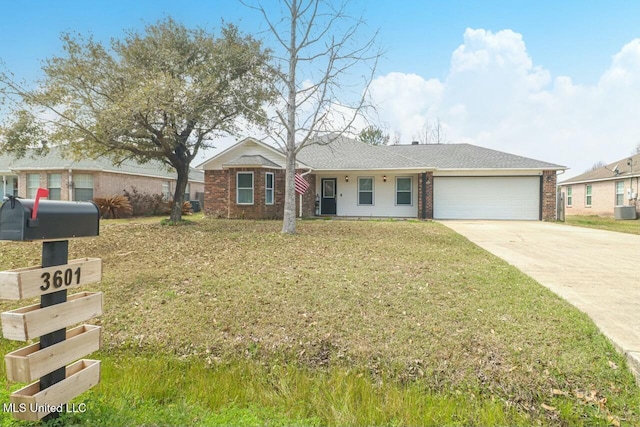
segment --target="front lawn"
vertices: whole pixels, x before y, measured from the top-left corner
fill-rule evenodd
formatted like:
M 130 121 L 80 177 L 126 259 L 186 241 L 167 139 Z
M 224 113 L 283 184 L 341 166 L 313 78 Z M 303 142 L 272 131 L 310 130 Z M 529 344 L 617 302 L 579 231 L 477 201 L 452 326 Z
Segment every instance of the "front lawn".
M 72 240 L 69 258 L 102 257 L 104 274 L 102 284 L 84 287 L 105 291 L 105 313 L 99 321 L 103 326 L 103 349 L 97 356 L 104 361 L 102 384 L 79 398 L 88 408 L 86 413 L 69 415 L 69 422 L 81 425 L 226 425 L 532 425 L 581 425 L 640 424 L 640 393 L 622 357 L 584 315 L 522 273 L 438 223 L 411 221 L 300 221 L 297 236 L 281 235 L 279 222 L 202 219 L 190 226 L 170 227 L 152 223 L 103 221 L 100 238 Z M 40 243 L 0 243 L 0 270 L 40 264 Z M 1 340 L 3 353 L 25 344 Z M 2 311 L 26 305 L 24 301 L 0 304 Z M 5 385 L 4 403 L 9 389 L 18 386 Z
M 575 215 L 573 216 L 566 216 L 565 221 L 566 225 L 571 225 L 619 232 L 631 234 L 636 234 L 640 235 L 640 220 L 616 220 L 611 217 L 603 217 L 595 215 L 583 216 Z

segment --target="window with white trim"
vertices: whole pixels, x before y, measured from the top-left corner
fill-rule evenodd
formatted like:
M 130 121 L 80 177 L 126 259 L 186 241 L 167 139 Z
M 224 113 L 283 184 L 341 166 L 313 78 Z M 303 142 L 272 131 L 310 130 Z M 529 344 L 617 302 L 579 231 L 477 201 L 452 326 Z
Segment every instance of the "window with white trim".
M 163 182 L 162 183 L 162 195 L 164 200 L 167 201 L 171 199 L 170 184 L 170 182 L 169 181 L 165 181 Z
M 619 181 L 615 182 L 615 202 L 616 206 L 620 206 L 624 205 L 624 182 L 622 181 Z
M 270 205 L 274 204 L 274 173 L 268 172 L 266 173 L 265 174 L 265 203 L 266 205 Z
M 73 196 L 74 201 L 89 201 L 93 199 L 93 185 L 94 187 L 93 175 L 89 174 L 75 174 L 73 178 L 74 188 L 74 192 Z
M 373 195 L 374 189 L 374 181 L 372 177 L 358 177 L 358 205 L 374 205 L 374 199 Z
M 412 177 L 396 177 L 396 205 L 412 205 Z
M 586 185 L 585 192 L 585 204 L 588 208 L 589 207 L 592 205 L 592 185 Z
M 37 189 L 39 188 L 40 184 L 40 175 L 38 174 L 27 174 L 27 193 L 26 198 L 30 199 L 34 199 L 36 196 Z
M 48 187 L 49 193 L 48 200 L 61 200 L 61 193 L 62 175 L 58 173 L 54 173 L 52 174 L 48 174 Z
M 190 187 L 190 183 L 187 183 L 185 189 L 185 191 L 183 199 L 185 201 L 189 201 L 191 200 Z
M 238 204 L 243 204 L 250 205 L 254 203 L 254 181 L 253 172 L 238 172 L 236 176 L 236 189 L 237 187 L 236 202 Z
M 568 186 L 567 189 L 567 196 L 566 203 L 567 201 L 567 206 L 572 206 L 572 186 Z

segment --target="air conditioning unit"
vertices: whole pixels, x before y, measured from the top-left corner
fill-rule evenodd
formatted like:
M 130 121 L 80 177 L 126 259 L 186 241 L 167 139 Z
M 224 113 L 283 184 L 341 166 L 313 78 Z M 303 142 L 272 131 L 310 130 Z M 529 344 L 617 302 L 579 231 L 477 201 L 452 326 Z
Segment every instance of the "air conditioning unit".
M 636 220 L 636 211 L 635 206 L 614 206 L 614 218 L 617 220 Z

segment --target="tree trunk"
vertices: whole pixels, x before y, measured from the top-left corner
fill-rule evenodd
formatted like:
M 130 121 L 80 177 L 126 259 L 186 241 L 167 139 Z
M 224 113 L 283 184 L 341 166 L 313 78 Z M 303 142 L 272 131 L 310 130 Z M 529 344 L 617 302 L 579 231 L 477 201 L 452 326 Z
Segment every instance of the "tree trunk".
M 177 180 L 176 187 L 173 200 L 173 205 L 170 216 L 170 221 L 173 223 L 179 223 L 182 219 L 182 209 L 186 188 L 188 181 L 189 167 L 189 163 L 185 162 L 181 167 L 176 167 L 177 176 Z
M 296 204 L 295 181 L 295 168 L 296 158 L 295 151 L 291 150 L 287 150 L 286 154 L 287 156 L 285 178 L 285 195 L 284 212 L 282 233 L 289 234 L 295 234 L 296 230 Z

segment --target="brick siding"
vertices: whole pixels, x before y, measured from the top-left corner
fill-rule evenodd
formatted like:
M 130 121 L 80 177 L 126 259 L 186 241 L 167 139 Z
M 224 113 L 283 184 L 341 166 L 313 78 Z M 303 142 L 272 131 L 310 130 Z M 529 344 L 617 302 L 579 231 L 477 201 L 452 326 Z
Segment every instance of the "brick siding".
M 283 217 L 284 207 L 285 171 L 281 169 L 253 168 L 236 168 L 221 170 L 205 170 L 205 213 L 216 217 L 238 219 L 279 219 Z M 253 204 L 243 205 L 237 203 L 236 178 L 238 172 L 253 172 L 254 182 L 254 197 Z M 308 217 L 314 215 L 315 209 L 315 200 L 313 196 L 313 190 L 315 186 L 315 175 L 310 174 L 305 176 L 310 185 L 308 190 L 303 196 L 303 216 Z M 265 181 L 267 172 L 274 174 L 274 203 L 270 205 L 265 204 Z M 299 197 L 296 195 L 296 214 L 299 214 Z
M 541 202 L 542 206 L 542 221 L 556 221 L 556 213 L 557 191 L 556 192 L 557 176 L 556 171 L 543 171 L 542 182 L 542 198 Z
M 89 174 L 93 175 L 93 197 L 107 197 L 117 195 L 122 195 L 124 190 L 131 191 L 134 186 L 139 193 L 162 194 L 162 189 L 163 183 L 169 181 L 172 193 L 175 189 L 175 184 L 176 180 L 106 172 L 76 171 L 72 171 L 72 176 L 76 174 Z M 52 170 L 33 172 L 39 174 L 39 185 L 43 188 L 48 188 L 49 184 L 49 174 L 61 174 L 61 200 L 71 200 L 71 195 L 69 189 L 69 174 L 68 170 Z M 32 173 L 28 171 L 22 172 L 18 175 L 18 192 L 20 197 L 26 197 L 27 193 L 27 175 Z M 204 183 L 190 182 L 190 198 L 194 200 L 196 192 L 204 192 Z

